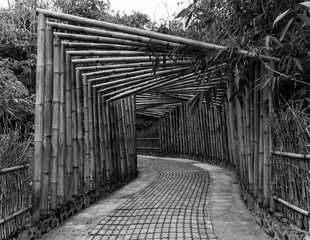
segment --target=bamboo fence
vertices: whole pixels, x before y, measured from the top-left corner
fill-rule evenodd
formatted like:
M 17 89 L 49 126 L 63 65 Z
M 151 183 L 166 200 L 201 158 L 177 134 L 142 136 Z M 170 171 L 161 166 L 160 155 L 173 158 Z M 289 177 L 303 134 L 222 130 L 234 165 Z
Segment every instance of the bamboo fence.
M 136 115 L 139 114 L 158 118 L 160 132 L 158 138 L 161 152 L 195 155 L 213 159 L 235 166 L 243 191 L 253 195 L 264 208 L 285 212 L 288 217 L 296 222 L 296 209 L 304 209 L 303 216 L 309 210 L 308 202 L 296 201 L 299 190 L 307 200 L 305 171 L 299 181 L 303 189 L 286 185 L 286 173 L 298 175 L 293 168 L 277 159 L 284 156 L 271 157 L 271 133 L 268 123 L 269 113 L 273 110 L 272 70 L 280 59 L 239 50 L 235 53 L 248 59 L 244 65 L 238 64 L 232 69 L 226 60 L 207 68 L 198 65 L 197 54 L 204 54 L 205 60 L 209 53 L 227 50 L 227 47 L 195 41 L 179 37 L 147 31 L 45 10 L 38 9 L 38 49 L 36 86 L 34 175 L 32 193 L 33 215 L 37 219 L 76 197 L 109 185 L 117 185 L 137 173 L 137 146 Z M 308 228 L 307 216 L 298 225 Z
M 16 232 L 20 227 L 29 222 L 30 218 L 31 200 L 30 202 L 31 194 L 30 187 L 29 168 L 30 164 L 1 169 L 0 170 L 0 189 L 1 193 L 0 204 L 0 239 L 4 239 Z

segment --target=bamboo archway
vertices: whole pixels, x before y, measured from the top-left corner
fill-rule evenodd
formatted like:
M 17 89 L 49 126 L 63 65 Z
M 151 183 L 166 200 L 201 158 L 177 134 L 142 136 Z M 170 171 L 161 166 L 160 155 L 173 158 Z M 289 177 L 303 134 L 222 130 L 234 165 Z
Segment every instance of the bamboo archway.
M 230 58 L 216 60 L 219 55 L 231 49 L 226 47 L 104 22 L 38 9 L 38 38 L 35 121 L 35 151 L 33 193 L 33 208 L 35 218 L 47 215 L 50 210 L 55 210 L 58 205 L 63 205 L 73 197 L 85 194 L 92 189 L 103 188 L 123 181 L 137 175 L 136 114 L 142 114 L 160 118 L 161 126 L 161 150 L 204 155 L 229 160 L 237 166 L 245 184 L 257 194 L 259 189 L 264 192 L 260 195 L 267 206 L 270 197 L 268 157 L 263 160 L 261 153 L 270 154 L 268 126 L 266 130 L 267 112 L 255 107 L 272 96 L 268 91 L 251 90 L 256 86 L 252 85 L 247 90 L 243 106 L 238 100 L 228 101 L 234 93 L 232 81 L 238 85 L 242 81 L 239 67 L 231 70 Z M 264 76 L 264 71 L 270 72 L 264 65 L 268 66 L 279 59 L 241 50 L 235 50 L 232 55 L 247 59 L 256 60 L 255 79 Z M 212 56 L 212 65 L 208 66 L 207 56 Z M 264 134 L 266 142 L 258 144 Z M 254 143 L 250 147 L 246 146 L 246 142 Z M 198 105 L 202 106 L 198 111 L 194 111 Z

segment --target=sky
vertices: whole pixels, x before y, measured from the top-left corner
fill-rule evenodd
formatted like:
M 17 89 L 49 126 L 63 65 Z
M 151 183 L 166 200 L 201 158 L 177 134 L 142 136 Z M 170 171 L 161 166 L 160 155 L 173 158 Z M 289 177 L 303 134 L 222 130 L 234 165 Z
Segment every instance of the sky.
M 129 15 L 133 11 L 138 11 L 145 14 L 149 15 L 152 20 L 158 21 L 161 19 L 172 20 L 175 15 L 181 11 L 181 10 L 189 5 L 189 0 L 110 0 L 111 5 L 111 9 L 115 11 L 119 11 L 120 13 L 124 12 Z M 0 7 L 7 7 L 7 0 L 0 0 Z

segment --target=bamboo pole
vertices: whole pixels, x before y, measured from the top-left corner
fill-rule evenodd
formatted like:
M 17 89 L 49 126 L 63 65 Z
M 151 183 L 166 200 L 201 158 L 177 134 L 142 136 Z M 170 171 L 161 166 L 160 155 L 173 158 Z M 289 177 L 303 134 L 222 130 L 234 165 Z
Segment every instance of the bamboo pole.
M 101 97 L 102 99 L 102 106 L 103 128 L 103 132 L 105 152 L 105 158 L 106 166 L 105 164 L 106 171 L 106 175 L 107 183 L 110 183 L 111 179 L 111 161 L 109 145 L 109 141 L 108 124 L 108 105 L 105 100 Z
M 84 192 L 84 180 L 85 162 L 87 158 L 86 157 L 84 149 L 84 141 L 85 141 L 84 137 L 83 116 L 83 102 L 82 104 L 83 98 L 83 84 L 82 82 L 80 70 L 76 69 L 76 90 L 77 110 L 77 121 L 78 137 L 77 135 L 78 141 L 78 148 L 77 155 L 78 153 L 79 174 L 79 194 L 83 194 Z
M 88 108 L 89 130 L 89 135 L 90 155 L 90 162 L 91 182 L 91 188 L 94 189 L 97 187 L 97 175 L 96 162 L 95 138 L 94 119 L 93 105 L 94 105 L 93 97 L 93 93 L 91 83 L 87 82 L 88 100 L 87 98 Z
M 73 193 L 73 161 L 72 130 L 72 96 L 71 75 L 71 60 L 70 56 L 66 53 L 66 77 L 66 110 L 66 163 L 67 183 L 67 187 L 66 192 L 67 200 L 71 200 Z
M 172 48 L 177 47 L 180 45 L 177 43 L 172 43 L 165 41 L 157 40 L 153 38 L 145 37 L 140 37 L 136 35 L 120 33 L 121 32 L 113 32 L 104 30 L 85 27 L 69 25 L 69 24 L 56 23 L 52 22 L 48 22 L 48 24 L 52 27 L 56 29 L 73 31 L 74 32 L 82 32 L 89 35 L 90 35 L 113 38 L 115 39 L 130 40 L 130 41 L 146 43 L 150 45 L 154 45 L 163 46 L 167 48 L 169 47 Z
M 133 136 L 134 160 L 134 169 L 135 173 L 136 173 L 138 169 L 137 160 L 137 132 L 136 130 L 137 126 L 136 109 L 136 94 L 133 94 L 131 98 L 132 103 L 132 107 L 131 111 L 133 122 L 132 126 Z
M 264 93 L 261 89 L 259 93 L 261 101 L 260 108 L 260 112 L 259 139 L 259 183 L 258 198 L 258 202 L 263 205 L 264 199 L 264 153 L 264 123 L 265 125 L 264 116 L 264 106 L 261 104 L 264 103 Z M 262 77 L 263 75 L 263 70 L 261 66 L 260 69 L 259 76 Z
M 77 93 L 76 78 L 76 74 L 75 69 L 72 63 L 70 63 L 71 65 L 70 70 L 71 68 L 71 83 L 70 81 L 71 87 L 71 97 L 72 109 L 71 107 L 72 113 L 71 112 L 72 118 L 72 148 L 73 176 L 72 178 L 73 182 L 73 193 L 71 193 L 75 196 L 79 196 L 79 181 L 80 183 L 79 176 L 79 158 L 78 154 L 79 150 L 78 135 L 78 129 L 77 108 Z
M 260 169 L 259 164 L 260 160 L 259 159 L 259 147 L 260 127 L 260 96 L 259 91 L 256 86 L 258 85 L 254 82 L 254 97 L 253 101 L 254 109 L 254 197 L 258 198 L 259 187 L 259 183 L 260 173 L 259 169 Z M 255 65 L 255 82 L 260 76 L 260 66 L 257 62 Z
M 265 87 L 263 90 L 263 102 L 266 103 L 264 107 L 263 115 L 264 121 L 263 129 L 264 143 L 263 149 L 264 149 L 264 180 L 264 202 L 263 200 L 264 207 L 270 207 L 271 194 L 270 193 L 271 188 L 270 163 L 271 151 L 270 146 L 269 125 L 268 127 L 269 110 L 270 112 L 269 105 L 269 101 L 272 101 L 272 99 L 269 100 L 268 97 L 271 97 L 270 89 L 271 85 L 270 84 L 270 79 L 269 82 Z M 268 70 L 263 67 L 264 71 L 263 70 L 264 77 L 268 82 Z
M 60 62 L 61 56 L 61 49 L 60 42 L 59 38 L 55 37 L 54 40 L 54 63 L 53 84 L 53 88 L 52 90 L 53 94 L 52 113 L 52 141 L 51 158 L 51 162 L 50 167 L 51 165 L 50 189 L 50 193 L 51 209 L 53 210 L 57 208 L 57 188 L 58 184 L 57 177 L 57 166 L 59 155 L 59 124 L 60 120 L 59 116 L 60 108 L 60 76 L 61 66 Z
M 40 213 L 41 184 L 42 163 L 43 153 L 43 138 L 44 122 L 43 113 L 44 93 L 45 71 L 45 65 L 46 37 L 45 33 L 46 27 L 46 19 L 44 14 L 40 13 L 38 17 L 38 26 L 37 47 L 38 45 L 37 54 L 37 58 L 36 81 L 36 89 L 35 112 L 35 126 L 34 149 L 34 170 L 32 190 L 32 197 L 33 215 L 36 220 L 39 219 Z
M 101 164 L 100 149 L 99 127 L 98 116 L 98 104 L 99 104 L 97 100 L 98 100 L 96 89 L 90 89 L 92 90 L 93 102 L 92 109 L 93 107 L 93 117 L 94 137 L 94 147 L 95 153 L 94 151 L 95 157 L 95 164 L 96 172 L 97 186 L 101 186 L 102 182 L 102 174 L 103 176 Z M 90 87 L 92 87 L 90 80 L 89 83 Z
M 121 99 L 121 108 L 122 122 L 123 126 L 122 126 L 124 137 L 125 154 L 126 166 L 126 173 L 128 176 L 131 172 L 130 154 L 130 149 L 129 138 L 128 134 L 127 127 L 128 122 L 126 117 L 125 100 L 126 99 Z
M 86 179 L 85 185 L 85 189 L 87 193 L 91 188 L 91 167 L 90 160 L 91 162 L 90 151 L 90 130 L 89 115 L 90 117 L 89 110 L 89 99 L 88 95 L 89 93 L 88 89 L 88 85 L 86 77 L 83 77 L 83 92 L 84 98 L 83 96 L 84 114 L 84 134 L 85 154 L 85 181 Z
M 246 153 L 246 157 L 248 165 L 248 174 L 249 188 L 248 190 L 252 193 L 253 193 L 254 187 L 254 163 L 252 154 L 252 150 L 251 131 L 251 103 L 250 101 L 251 89 L 246 89 L 245 109 L 245 113 L 246 129 L 246 143 L 247 149 L 246 147 L 247 152 Z
M 52 124 L 52 99 L 53 91 L 52 93 L 53 87 L 53 34 L 52 29 L 47 26 L 46 31 L 46 70 L 44 96 L 44 107 L 43 105 L 44 111 L 44 131 L 43 146 L 44 152 L 42 160 L 42 177 L 40 204 L 40 215 L 45 216 L 48 214 L 49 208 L 48 204 L 49 192 L 50 170 L 51 152 L 51 146 Z
M 66 55 L 64 46 L 61 46 L 61 61 L 60 96 L 60 109 L 59 116 L 60 114 L 59 133 L 59 150 L 58 175 L 58 203 L 62 205 L 65 204 L 66 200 L 66 187 L 67 183 L 66 172 L 66 85 L 67 85 L 65 73 L 66 71 Z

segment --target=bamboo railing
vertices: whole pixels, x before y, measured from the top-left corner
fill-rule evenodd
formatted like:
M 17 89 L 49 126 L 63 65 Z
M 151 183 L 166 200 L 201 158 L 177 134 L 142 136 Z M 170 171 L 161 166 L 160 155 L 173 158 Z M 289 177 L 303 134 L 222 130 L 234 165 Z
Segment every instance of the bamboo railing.
M 30 164 L 25 165 L 17 166 L 9 168 L 0 169 L 0 189 L 1 193 L 0 204 L 0 239 L 4 239 L 17 231 L 23 225 L 28 223 L 30 219 L 31 197 L 29 171 Z

